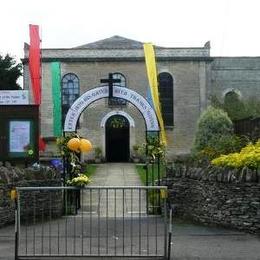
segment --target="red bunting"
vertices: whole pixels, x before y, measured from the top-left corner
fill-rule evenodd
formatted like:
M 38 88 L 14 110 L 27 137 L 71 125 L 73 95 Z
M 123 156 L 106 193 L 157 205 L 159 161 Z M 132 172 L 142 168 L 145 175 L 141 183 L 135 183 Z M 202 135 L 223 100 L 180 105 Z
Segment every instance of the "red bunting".
M 40 53 L 40 43 L 39 30 L 39 26 L 37 25 L 29 25 L 30 34 L 30 38 L 29 59 L 29 66 L 31 81 L 34 102 L 36 105 L 40 105 L 41 101 L 41 74 Z
M 39 151 L 45 151 L 46 145 L 46 144 L 41 136 L 39 138 Z

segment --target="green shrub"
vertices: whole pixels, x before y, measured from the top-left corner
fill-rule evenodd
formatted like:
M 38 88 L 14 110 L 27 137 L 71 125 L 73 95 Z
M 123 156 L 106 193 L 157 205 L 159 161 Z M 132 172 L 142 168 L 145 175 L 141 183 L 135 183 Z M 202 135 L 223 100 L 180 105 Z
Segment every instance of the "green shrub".
M 238 151 L 247 143 L 246 139 L 234 135 L 233 130 L 233 124 L 226 112 L 220 109 L 209 106 L 202 114 L 198 121 L 197 130 L 195 140 L 193 146 L 193 152 L 194 158 L 200 161 L 205 161 L 207 162 L 221 155 L 221 154 L 225 154 Z
M 247 167 L 252 169 L 256 169 L 260 167 L 260 139 L 254 144 L 250 143 L 246 146 L 238 153 L 231 153 L 227 155 L 222 155 L 219 157 L 212 160 L 212 164 L 217 166 L 221 166 L 234 168 L 238 168 Z
M 218 136 L 214 137 L 209 141 L 207 146 L 203 149 L 197 153 L 197 157 L 201 160 L 211 160 L 223 154 L 232 153 L 238 151 L 247 143 L 247 139 L 242 138 L 235 135 L 228 135 L 226 136 Z
M 260 117 L 260 102 L 259 98 L 255 97 L 249 97 L 248 99 L 244 101 L 247 115 L 247 118 L 256 118 Z
M 196 135 L 195 140 L 193 147 L 194 152 L 198 152 L 204 149 L 210 145 L 211 146 L 215 146 L 216 141 L 223 136 L 229 136 L 233 135 L 233 124 L 229 117 L 228 116 L 223 110 L 215 108 L 211 106 L 209 106 L 202 114 L 199 119 L 198 122 Z

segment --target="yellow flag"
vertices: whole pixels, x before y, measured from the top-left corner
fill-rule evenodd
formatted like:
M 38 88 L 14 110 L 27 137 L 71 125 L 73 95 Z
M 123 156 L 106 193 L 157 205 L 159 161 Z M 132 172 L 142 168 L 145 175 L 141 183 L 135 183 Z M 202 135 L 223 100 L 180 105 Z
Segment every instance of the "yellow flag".
M 161 132 L 160 133 L 163 144 L 165 145 L 167 144 L 166 137 L 163 120 L 160 107 L 159 93 L 158 90 L 157 71 L 156 66 L 154 49 L 152 44 L 150 43 L 146 43 L 143 45 L 144 49 L 145 59 L 147 74 L 150 87 L 151 91 L 152 100 L 153 100 L 154 107 L 159 123 Z

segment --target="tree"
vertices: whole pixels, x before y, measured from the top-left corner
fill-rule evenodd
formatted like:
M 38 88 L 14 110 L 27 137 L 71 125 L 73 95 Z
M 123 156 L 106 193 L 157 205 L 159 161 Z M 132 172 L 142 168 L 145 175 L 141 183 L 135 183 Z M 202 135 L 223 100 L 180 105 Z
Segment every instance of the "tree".
M 17 82 L 18 79 L 21 75 L 22 77 L 22 64 L 20 63 L 16 64 L 16 62 L 13 57 L 9 56 L 9 54 L 5 54 L 7 55 L 4 57 L 0 55 L 0 90 L 17 90 L 21 89 L 21 88 Z

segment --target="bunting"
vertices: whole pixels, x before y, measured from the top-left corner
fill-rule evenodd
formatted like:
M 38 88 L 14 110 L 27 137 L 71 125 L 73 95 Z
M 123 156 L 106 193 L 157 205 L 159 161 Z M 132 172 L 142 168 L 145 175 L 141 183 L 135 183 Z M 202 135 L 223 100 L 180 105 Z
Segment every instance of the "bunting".
M 29 28 L 30 41 L 29 54 L 29 68 L 31 83 L 32 92 L 34 104 L 39 105 L 40 107 L 41 101 L 41 57 L 40 44 L 41 42 L 39 34 L 39 26 L 37 25 L 31 25 L 30 23 Z M 44 151 L 46 146 L 45 142 L 41 136 L 39 136 L 38 144 L 39 146 L 39 151 Z
M 163 120 L 160 107 L 159 94 L 158 90 L 157 73 L 156 65 L 155 56 L 153 45 L 149 43 L 145 43 L 143 46 L 144 50 L 146 67 L 149 85 L 150 85 L 151 94 L 153 102 L 153 106 L 155 110 L 159 122 L 160 128 L 160 134 L 162 142 L 163 142 L 165 146 L 167 143 Z
M 37 105 L 41 105 L 41 65 L 40 60 L 41 62 L 40 47 L 39 26 L 37 25 L 31 25 L 30 23 L 29 28 L 30 37 L 29 58 L 29 67 L 31 83 L 33 96 L 34 103 Z
M 46 145 L 46 144 L 41 136 L 39 136 L 39 141 L 38 139 L 39 147 L 39 151 L 45 151 Z
M 62 130 L 61 123 L 62 119 L 61 104 L 61 88 L 60 86 L 61 80 L 60 63 L 58 62 L 52 62 L 51 64 L 52 84 L 52 89 L 53 109 L 53 135 L 56 137 L 60 137 L 62 134 Z

